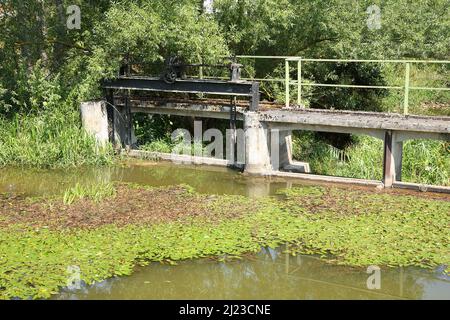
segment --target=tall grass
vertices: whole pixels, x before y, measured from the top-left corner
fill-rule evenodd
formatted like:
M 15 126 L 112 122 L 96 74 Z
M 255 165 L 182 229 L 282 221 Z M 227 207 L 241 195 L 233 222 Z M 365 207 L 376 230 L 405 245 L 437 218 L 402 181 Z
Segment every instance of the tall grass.
M 411 182 L 419 182 L 431 184 L 436 184 L 450 186 L 450 142 L 446 142 L 422 140 L 412 140 L 406 142 L 404 145 L 403 162 L 403 171 L 402 176 L 404 181 Z
M 89 199 L 98 202 L 106 198 L 114 197 L 116 194 L 116 190 L 113 184 L 109 183 L 104 184 L 82 185 L 77 183 L 75 186 L 65 191 L 63 198 L 63 202 L 69 205 L 80 199 Z
M 94 137 L 90 136 L 81 128 L 79 116 L 75 111 L 65 113 L 54 111 L 45 111 L 45 112 L 28 116 L 21 114 L 17 114 L 11 119 L 0 118 L 0 166 L 23 166 L 51 168 L 71 167 L 85 165 L 98 165 L 111 164 L 113 157 L 112 148 L 108 146 L 99 146 Z
M 309 162 L 314 173 L 320 174 L 365 179 L 382 180 L 383 142 L 378 139 L 365 136 L 353 136 L 353 143 L 344 150 L 339 150 L 327 144 L 311 133 L 303 133 L 294 139 L 293 154 L 295 159 Z M 402 177 L 402 181 L 449 186 L 450 166 L 450 144 L 446 142 L 423 140 L 411 140 L 404 143 Z

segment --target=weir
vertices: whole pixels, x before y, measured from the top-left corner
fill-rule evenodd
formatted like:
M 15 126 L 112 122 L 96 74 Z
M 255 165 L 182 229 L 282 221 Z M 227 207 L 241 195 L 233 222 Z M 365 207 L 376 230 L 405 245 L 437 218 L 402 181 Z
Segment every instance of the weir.
M 402 158 L 403 142 L 409 139 L 429 139 L 450 141 L 450 117 L 407 116 L 395 114 L 364 112 L 314 110 L 310 109 L 296 110 L 269 110 L 251 111 L 243 107 L 236 107 L 237 121 L 243 121 L 245 136 L 245 156 L 244 171 L 249 174 L 260 175 L 277 175 L 277 168 L 272 163 L 271 152 L 274 136 L 278 135 L 279 165 L 279 171 L 292 171 L 308 173 L 310 168 L 307 163 L 294 162 L 292 159 L 291 132 L 297 130 L 359 134 L 364 134 L 380 139 L 384 142 L 384 160 L 382 164 L 384 175 L 383 183 L 384 187 L 402 186 L 401 181 Z M 122 147 L 131 149 L 135 142 L 132 130 L 129 124 L 130 115 L 134 113 L 163 114 L 182 116 L 193 116 L 201 118 L 229 119 L 230 106 L 225 103 L 177 102 L 167 102 L 163 103 L 149 100 L 130 99 L 127 107 L 122 98 L 112 100 L 114 107 L 110 106 L 105 100 L 83 103 L 81 107 L 84 126 L 88 132 L 93 133 L 102 144 L 111 141 Z M 228 161 L 221 161 L 210 160 L 213 165 L 233 165 Z M 366 183 L 349 178 L 350 183 Z M 324 177 L 314 176 L 319 180 L 328 179 Z M 329 181 L 338 182 L 330 176 Z
M 230 67 L 231 80 L 214 80 L 178 78 L 180 72 L 178 64 L 170 65 L 166 74 L 159 78 L 126 75 L 120 75 L 115 80 L 104 81 L 102 85 L 105 90 L 105 100 L 86 102 L 81 105 L 83 125 L 88 132 L 93 134 L 101 144 L 111 142 L 118 148 L 127 150 L 129 155 L 142 155 L 144 152 L 133 149 L 137 142 L 133 132 L 132 117 L 133 113 L 159 114 L 200 118 L 226 119 L 230 120 L 232 158 L 222 159 L 203 158 L 179 155 L 158 155 L 162 158 L 175 161 L 239 167 L 247 174 L 266 176 L 286 176 L 330 182 L 339 182 L 381 186 L 387 188 L 395 187 L 425 189 L 450 193 L 450 187 L 423 186 L 416 184 L 402 183 L 402 167 L 403 143 L 410 139 L 426 139 L 450 141 L 450 117 L 419 116 L 372 112 L 307 109 L 298 104 L 279 104 L 260 101 L 259 82 L 254 81 L 240 80 L 240 65 L 232 63 Z M 292 134 L 294 130 L 368 135 L 384 141 L 383 160 L 383 181 L 377 181 L 312 175 L 309 163 L 294 161 L 292 157 Z M 243 129 L 243 146 L 238 145 L 236 123 L 241 121 Z M 241 150 L 240 161 L 236 157 L 235 150 Z

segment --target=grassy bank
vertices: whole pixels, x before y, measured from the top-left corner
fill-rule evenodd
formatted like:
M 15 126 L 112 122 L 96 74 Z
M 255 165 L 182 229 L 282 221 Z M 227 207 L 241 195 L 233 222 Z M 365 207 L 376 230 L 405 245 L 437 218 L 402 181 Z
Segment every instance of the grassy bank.
M 15 115 L 13 119 L 0 118 L 0 166 L 22 166 L 43 168 L 60 168 L 87 165 L 102 165 L 112 163 L 113 157 L 112 147 L 98 147 L 94 137 L 90 136 L 82 129 L 78 111 L 69 111 L 65 113 L 56 110 L 29 115 Z
M 382 180 L 383 144 L 381 140 L 365 136 L 353 136 L 353 143 L 343 150 L 338 149 L 317 138 L 313 133 L 304 133 L 294 138 L 294 158 L 303 161 L 309 162 L 314 173 L 355 178 Z M 450 146 L 449 142 L 418 140 L 411 140 L 404 143 L 403 156 L 402 181 L 409 182 L 439 185 L 450 186 Z
M 135 265 L 145 265 L 152 261 L 170 263 L 186 259 L 206 257 L 226 258 L 259 251 L 262 246 L 276 247 L 287 242 L 292 253 L 321 254 L 331 262 L 354 266 L 365 266 L 375 264 L 382 266 L 409 266 L 432 267 L 448 263 L 450 199 L 442 197 L 434 200 L 411 196 L 332 188 L 310 187 L 286 190 L 278 196 L 254 200 L 238 196 L 211 196 L 199 194 L 188 187 L 149 188 L 127 185 L 118 185 L 113 193 L 107 192 L 94 199 L 92 190 L 86 191 L 87 197 L 80 196 L 69 205 L 61 199 L 31 199 L 10 195 L 0 195 L 0 297 L 5 299 L 16 298 L 48 298 L 67 283 L 69 266 L 78 266 L 81 271 L 81 279 L 88 284 L 111 277 L 132 274 Z

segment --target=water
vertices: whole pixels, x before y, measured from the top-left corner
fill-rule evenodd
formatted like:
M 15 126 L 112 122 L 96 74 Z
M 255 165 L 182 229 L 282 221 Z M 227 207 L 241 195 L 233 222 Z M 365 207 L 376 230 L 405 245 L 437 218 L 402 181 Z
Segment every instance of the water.
M 274 193 L 277 189 L 291 186 L 291 182 L 270 181 L 263 178 L 251 178 L 245 177 L 230 169 L 210 166 L 205 167 L 193 166 L 175 166 L 168 163 L 151 163 L 137 161 L 120 167 L 90 168 L 66 170 L 25 170 L 11 168 L 5 169 L 0 169 L 0 192 L 17 192 L 32 196 L 48 196 L 61 194 L 70 187 L 74 186 L 76 183 L 85 184 L 115 182 L 122 182 L 142 184 L 154 186 L 163 186 L 183 184 L 188 184 L 195 188 L 198 192 L 212 194 L 229 194 L 244 195 L 252 197 L 265 196 Z
M 415 268 L 387 268 L 381 270 L 381 290 L 369 290 L 366 283 L 369 276 L 364 269 L 330 265 L 315 257 L 301 256 L 294 257 L 284 254 L 281 250 L 263 249 L 259 254 L 242 260 L 224 263 L 211 260 L 196 260 L 183 262 L 176 266 L 172 266 L 155 263 L 149 266 L 138 268 L 134 274 L 128 277 L 110 279 L 74 292 L 64 291 L 54 299 L 206 299 L 370 299 L 450 299 L 450 280 L 437 271 L 426 271 Z
M 450 277 L 444 275 L 441 267 L 434 270 L 426 270 L 418 268 L 381 268 L 381 290 L 369 290 L 366 283 L 369 276 L 364 268 L 353 268 L 329 264 L 319 258 L 310 256 L 289 256 L 280 249 L 263 248 L 259 254 L 246 257 L 239 261 L 222 262 L 212 259 L 201 259 L 183 262 L 176 266 L 153 263 L 146 267 L 137 267 L 135 273 L 127 277 L 114 278 L 72 292 L 64 290 L 54 299 L 450 299 Z M 216 194 L 236 194 L 257 197 L 274 194 L 278 189 L 292 186 L 301 182 L 295 180 L 256 178 L 246 177 L 228 169 L 211 167 L 175 166 L 165 163 L 157 163 L 135 162 L 121 167 L 68 170 L 38 170 L 0 169 L 0 192 L 24 193 L 30 196 L 47 196 L 61 194 L 68 188 L 78 183 L 84 184 L 119 181 L 157 186 L 180 184 L 184 183 L 192 186 L 201 193 Z M 347 188 L 355 189 L 354 185 Z

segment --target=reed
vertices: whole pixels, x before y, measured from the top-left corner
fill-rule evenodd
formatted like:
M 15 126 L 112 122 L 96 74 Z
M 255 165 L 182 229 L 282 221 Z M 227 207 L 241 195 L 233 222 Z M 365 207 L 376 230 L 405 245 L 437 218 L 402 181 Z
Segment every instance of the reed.
M 87 165 L 104 165 L 113 163 L 113 151 L 111 145 L 99 146 L 94 137 L 86 133 L 81 127 L 78 114 L 74 111 L 67 114 L 46 112 L 36 115 L 29 116 L 17 113 L 12 119 L 0 118 L 0 167 L 5 166 L 35 167 L 46 168 L 60 168 Z
M 116 189 L 112 183 L 86 185 L 85 185 L 77 183 L 75 186 L 70 188 L 66 190 L 63 196 L 63 202 L 68 205 L 73 204 L 76 200 L 85 199 L 89 199 L 93 201 L 98 202 L 107 198 L 114 197 L 116 193 Z

